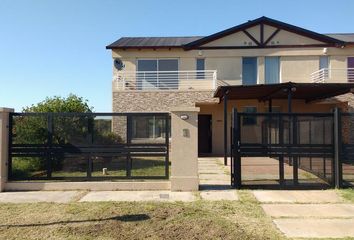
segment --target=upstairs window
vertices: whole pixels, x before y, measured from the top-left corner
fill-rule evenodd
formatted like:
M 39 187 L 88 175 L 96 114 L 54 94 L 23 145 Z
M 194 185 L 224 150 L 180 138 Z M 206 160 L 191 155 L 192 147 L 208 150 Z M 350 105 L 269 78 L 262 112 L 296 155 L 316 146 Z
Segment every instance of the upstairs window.
M 196 60 L 196 68 L 197 72 L 196 77 L 198 79 L 204 79 L 205 77 L 205 72 L 204 74 L 205 68 L 205 59 L 199 58 L 197 59 Z
M 324 69 L 324 68 L 328 69 L 329 67 L 329 57 L 327 56 L 320 56 L 319 61 L 319 69 Z
M 265 83 L 268 84 L 273 84 L 280 83 L 280 57 L 265 57 Z
M 243 57 L 242 60 L 242 85 L 256 85 L 257 83 L 257 57 Z

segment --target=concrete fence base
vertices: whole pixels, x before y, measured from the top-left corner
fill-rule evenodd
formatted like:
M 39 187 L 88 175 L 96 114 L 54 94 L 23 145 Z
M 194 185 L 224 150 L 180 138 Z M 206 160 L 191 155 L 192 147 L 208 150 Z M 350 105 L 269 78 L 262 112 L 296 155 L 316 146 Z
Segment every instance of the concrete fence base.
M 15 182 L 7 182 L 4 189 L 6 191 L 28 191 L 51 190 L 79 190 L 100 191 L 133 190 L 131 191 L 148 190 L 170 190 L 171 186 L 170 181 L 135 181 L 107 182 L 45 182 L 31 182 L 17 181 Z

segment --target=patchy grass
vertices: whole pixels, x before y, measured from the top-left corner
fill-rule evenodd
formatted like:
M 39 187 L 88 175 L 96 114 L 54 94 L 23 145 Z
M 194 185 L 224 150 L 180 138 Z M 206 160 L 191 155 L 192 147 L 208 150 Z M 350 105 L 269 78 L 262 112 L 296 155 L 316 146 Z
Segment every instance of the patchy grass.
M 346 200 L 350 202 L 354 203 L 354 189 L 342 189 L 340 190 L 339 191 L 341 196 Z
M 132 159 L 131 174 L 133 176 L 145 177 L 156 176 L 165 176 L 165 161 L 164 157 L 136 157 Z M 108 159 L 110 158 L 104 159 L 104 158 L 93 161 L 93 167 L 92 176 L 99 177 L 120 176 L 118 177 L 126 176 L 126 159 L 124 158 L 114 159 L 116 158 Z M 38 177 L 36 178 L 46 177 L 46 170 L 43 170 L 38 163 L 39 162 L 38 158 L 14 158 L 12 162 L 14 179 L 19 180 L 31 177 Z M 87 159 L 77 159 L 73 158 L 62 161 L 61 168 L 58 170 L 53 169 L 52 176 L 55 177 L 87 177 Z M 102 168 L 108 168 L 108 175 L 103 175 Z
M 240 191 L 240 201 L 220 201 L 216 202 L 202 201 L 187 203 L 178 202 L 174 203 L 143 202 L 110 202 L 55 204 L 46 203 L 34 204 L 0 204 L 0 239 L 279 239 L 283 238 L 273 225 L 270 218 L 266 216 L 257 202 L 251 194 L 245 191 Z

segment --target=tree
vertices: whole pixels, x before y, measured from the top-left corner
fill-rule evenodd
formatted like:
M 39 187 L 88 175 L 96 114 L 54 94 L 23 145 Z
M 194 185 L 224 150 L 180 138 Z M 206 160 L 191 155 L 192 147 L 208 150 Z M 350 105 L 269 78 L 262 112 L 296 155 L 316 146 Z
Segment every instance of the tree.
M 40 115 L 27 115 L 15 117 L 13 123 L 13 143 L 18 144 L 48 144 L 48 115 L 44 114 Z M 85 141 L 89 133 L 88 128 L 88 124 L 93 120 L 92 116 L 68 116 L 54 115 L 52 119 L 53 127 L 53 133 L 52 144 L 58 144 L 62 145 L 81 142 Z M 67 98 L 56 96 L 50 98 L 48 97 L 43 101 L 24 108 L 22 112 L 29 113 L 47 113 L 51 112 L 56 113 L 67 113 L 71 112 L 82 113 L 92 113 L 93 107 L 88 106 L 88 101 L 71 93 Z M 14 166 L 16 168 L 16 161 L 18 167 L 28 171 L 42 170 L 46 169 L 46 157 L 34 157 L 32 158 L 22 158 L 23 161 L 16 159 Z M 53 159 L 52 168 L 60 168 L 62 163 L 63 157 L 57 157 Z
M 14 121 L 15 132 L 14 143 L 41 144 L 47 143 L 48 137 L 48 120 L 46 115 L 36 115 L 32 116 L 26 116 L 20 117 Z M 22 112 L 29 113 L 49 113 L 47 112 L 62 113 L 74 112 L 79 113 L 91 113 L 93 108 L 88 105 L 88 101 L 71 93 L 67 98 L 56 96 L 50 98 L 48 97 L 43 101 L 24 108 Z M 53 142 L 55 144 L 66 144 L 70 138 L 81 133 L 87 132 L 87 117 L 76 117 L 54 116 L 53 122 L 55 125 L 54 129 Z

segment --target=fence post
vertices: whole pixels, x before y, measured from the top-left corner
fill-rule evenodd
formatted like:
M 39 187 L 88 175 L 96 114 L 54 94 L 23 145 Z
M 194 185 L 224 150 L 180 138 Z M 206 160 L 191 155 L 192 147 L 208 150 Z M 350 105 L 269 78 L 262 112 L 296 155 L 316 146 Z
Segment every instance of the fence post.
M 47 116 L 47 129 L 48 133 L 47 138 L 47 147 L 48 145 L 46 156 L 47 178 L 51 178 L 52 174 L 52 170 L 53 160 L 52 152 L 53 134 L 53 113 L 49 113 Z
M 132 129 L 132 117 L 131 115 L 127 115 L 126 118 L 126 140 L 128 151 L 127 150 L 126 161 L 126 177 L 130 178 L 131 177 L 132 161 L 130 149 L 131 147 Z
M 293 181 L 294 185 L 298 185 L 298 168 L 299 166 L 298 161 L 299 157 L 295 156 L 293 158 L 292 156 L 293 164 Z M 293 145 L 297 145 L 298 143 L 297 139 L 298 141 L 297 130 L 298 132 L 297 123 L 297 119 L 296 115 L 291 116 L 293 117 Z
M 171 147 L 171 191 L 196 191 L 199 189 L 198 166 L 198 116 L 199 108 L 193 107 L 176 107 L 171 109 L 171 134 L 172 138 Z
M 240 117 L 238 113 L 237 114 L 237 109 L 233 109 L 233 123 L 234 129 L 233 127 L 234 133 L 233 131 L 234 141 L 234 161 L 233 165 L 234 179 L 234 187 L 238 189 L 240 189 L 242 185 L 241 161 L 240 142 L 241 141 L 240 136 L 241 138 L 240 129 Z
M 283 186 L 285 182 L 284 175 L 284 153 L 283 150 L 281 154 L 279 157 L 279 182 L 281 186 Z M 279 124 L 279 133 L 278 131 L 279 137 L 279 142 L 280 146 L 284 146 L 284 128 L 283 119 L 282 115 L 279 114 L 279 120 L 278 118 Z
M 232 110 L 231 120 L 230 135 L 230 169 L 231 175 L 230 173 L 231 181 L 231 186 L 233 187 L 235 186 L 234 177 L 234 151 L 235 147 L 234 136 L 234 122 L 235 122 L 234 118 L 236 109 L 234 107 Z
M 334 156 L 332 168 L 332 175 L 334 179 L 334 186 L 337 188 L 341 188 L 343 179 L 342 172 L 341 152 L 342 150 L 342 135 L 341 116 L 341 112 L 339 108 L 335 108 L 334 113 Z
M 9 152 L 9 123 L 10 113 L 14 111 L 14 109 L 6 108 L 0 108 L 0 192 L 4 191 L 8 178 L 8 172 Z

